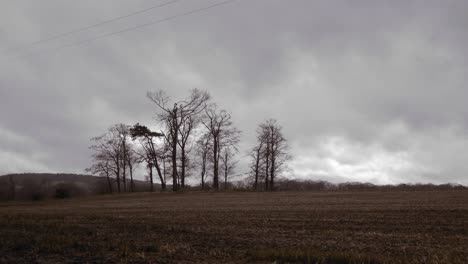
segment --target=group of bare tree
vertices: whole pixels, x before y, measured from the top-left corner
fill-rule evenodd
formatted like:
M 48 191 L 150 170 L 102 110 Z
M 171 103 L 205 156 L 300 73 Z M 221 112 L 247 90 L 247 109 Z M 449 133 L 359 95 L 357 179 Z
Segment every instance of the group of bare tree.
M 189 97 L 185 100 L 172 102 L 170 98 L 161 90 L 154 92 L 149 92 L 146 96 L 157 106 L 158 112 L 158 120 L 162 126 L 162 130 L 161 134 L 164 140 L 163 146 L 168 150 L 166 154 L 170 159 L 169 161 L 172 179 L 172 190 L 177 191 L 185 188 L 187 173 L 190 161 L 188 155 L 191 150 L 191 146 L 195 131 L 198 127 L 202 118 L 202 113 L 207 109 L 210 96 L 208 93 L 197 89 L 193 89 Z
M 233 124 L 231 114 L 224 110 L 220 110 L 216 105 L 212 105 L 206 109 L 202 123 L 206 130 L 205 135 L 201 138 L 205 138 L 208 140 L 200 143 L 208 145 L 209 147 L 209 157 L 208 161 L 210 161 L 212 165 L 213 180 L 212 183 L 214 189 L 218 190 L 220 187 L 219 180 L 221 170 L 224 174 L 224 188 L 227 188 L 227 179 L 229 174 L 231 174 L 236 164 L 233 160 L 234 154 L 238 151 L 237 146 L 239 142 L 239 138 L 241 133 Z M 199 146 L 203 149 L 204 146 Z
M 141 125 L 137 123 L 137 124 L 130 128 L 130 134 L 133 140 L 139 142 L 139 150 L 133 150 L 134 153 L 139 157 L 138 162 L 145 163 L 148 171 L 148 179 L 150 183 L 150 191 L 154 191 L 154 185 L 153 168 L 156 168 L 157 173 L 160 181 L 161 189 L 166 191 L 166 170 L 164 166 L 162 166 L 167 158 L 167 152 L 168 146 L 164 141 L 162 145 L 160 140 L 163 136 L 163 134 L 158 132 L 151 131 L 147 126 Z
M 130 128 L 128 125 L 120 124 L 116 124 L 109 128 L 105 134 L 91 139 L 93 143 L 90 149 L 94 152 L 92 156 L 93 160 L 92 166 L 86 170 L 91 173 L 100 175 L 106 177 L 108 184 L 109 192 L 114 192 L 114 179 L 117 187 L 117 192 L 128 191 L 134 191 L 135 187 L 133 175 L 136 165 L 140 162 L 138 157 L 133 149 L 132 143 L 130 137 Z M 128 181 L 131 186 L 128 186 Z
M 186 190 L 187 177 L 194 175 L 194 171 L 199 171 L 201 189 L 211 188 L 215 190 L 227 188 L 230 175 L 232 175 L 238 162 L 236 158 L 241 131 L 235 127 L 230 113 L 211 102 L 211 98 L 208 93 L 194 88 L 186 99 L 174 102 L 164 91 L 149 92 L 147 96 L 157 109 L 157 122 L 153 130 L 144 125 L 138 124 L 131 126 L 120 124 L 112 126 L 106 134 L 92 139 L 93 164 L 88 171 L 104 176 L 108 179 L 109 190 L 112 191 L 112 181 L 116 182 L 118 192 L 125 191 L 134 191 L 133 174 L 136 165 L 143 163 L 147 169 L 150 186 L 150 190 L 154 192 L 154 170 L 157 174 L 162 191 L 168 187 L 167 179 L 172 179 L 172 191 Z M 252 156 L 255 160 L 252 170 L 255 176 L 255 190 L 259 190 L 257 181 L 261 178 L 265 180 L 265 190 L 273 190 L 275 179 L 282 170 L 287 159 L 287 145 L 280 128 L 274 120 L 269 120 L 259 126 L 258 145 Z M 127 180 L 130 175 L 130 189 L 127 189 Z
M 277 177 L 286 167 L 286 163 L 290 158 L 288 144 L 282 132 L 282 127 L 278 124 L 276 120 L 270 119 L 259 125 L 257 132 L 257 145 L 251 150 L 250 155 L 252 160 L 250 166 L 254 181 L 253 187 L 255 191 L 262 189 L 266 191 L 271 191 L 275 190 L 275 181 Z M 263 189 L 261 186 L 261 182 L 263 179 Z

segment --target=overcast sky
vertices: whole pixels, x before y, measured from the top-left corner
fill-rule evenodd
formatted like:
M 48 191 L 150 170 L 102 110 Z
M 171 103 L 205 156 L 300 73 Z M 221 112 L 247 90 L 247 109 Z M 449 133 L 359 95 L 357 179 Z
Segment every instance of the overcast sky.
M 89 138 L 102 134 L 112 124 L 121 122 L 131 124 L 138 122 L 153 125 L 156 109 L 146 97 L 146 91 L 164 89 L 176 99 L 185 97 L 191 88 L 207 89 L 220 106 L 232 112 L 236 124 L 243 131 L 241 154 L 254 144 L 256 126 L 266 118 L 276 118 L 282 124 L 294 158 L 288 173 L 291 177 L 337 182 L 348 181 L 363 181 L 375 183 L 428 182 L 439 183 L 448 182 L 468 184 L 468 15 L 468 1 L 432 0 L 409 1 L 267 0 L 240 0 L 202 12 L 71 47 L 58 49 L 69 44 L 211 5 L 222 0 L 183 0 L 167 6 L 52 41 L 29 45 L 36 41 L 166 2 L 162 0 L 40 0 L 0 0 L 0 174 L 16 172 L 67 172 L 82 173 L 90 163 Z M 242 164 L 237 171 L 242 172 L 246 169 Z

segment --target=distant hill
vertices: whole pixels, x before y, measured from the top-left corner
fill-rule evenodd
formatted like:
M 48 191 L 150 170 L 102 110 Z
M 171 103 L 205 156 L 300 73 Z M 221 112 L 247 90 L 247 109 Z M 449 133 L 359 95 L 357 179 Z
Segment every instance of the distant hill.
M 23 173 L 21 174 L 9 174 L 0 176 L 0 200 L 19 199 L 35 199 L 51 198 L 57 195 L 58 191 L 65 191 L 67 196 L 77 196 L 107 193 L 109 192 L 109 186 L 106 178 L 97 176 L 77 174 L 55 173 Z M 149 189 L 148 185 L 145 181 L 134 180 L 135 188 L 136 191 L 141 191 Z M 112 186 L 115 192 L 117 189 L 115 181 Z M 127 188 L 130 188 L 130 179 L 128 179 Z M 154 188 L 159 188 L 156 184 Z
M 61 182 L 79 182 L 91 184 L 95 183 L 103 178 L 99 177 L 90 175 L 75 174 L 57 173 L 56 174 L 50 173 L 22 173 L 20 174 L 9 174 L 1 176 L 0 175 L 0 179 L 8 178 L 12 177 L 15 181 L 20 182 L 31 180 L 40 181 Z

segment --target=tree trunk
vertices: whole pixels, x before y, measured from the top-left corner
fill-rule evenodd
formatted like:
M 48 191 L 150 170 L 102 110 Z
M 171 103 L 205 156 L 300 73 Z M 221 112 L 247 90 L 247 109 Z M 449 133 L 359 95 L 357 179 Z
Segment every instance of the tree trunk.
M 269 189 L 269 168 L 270 162 L 269 158 L 270 154 L 269 143 L 267 143 L 266 159 L 266 163 L 265 178 L 265 191 L 268 191 Z
M 153 177 L 153 165 L 151 165 L 153 164 L 149 165 L 149 171 L 150 169 L 149 173 L 151 174 L 149 174 L 150 178 L 150 191 L 153 192 L 154 192 Z
M 271 128 L 271 147 L 270 145 L 271 151 L 271 159 L 270 178 L 270 191 L 274 191 L 274 182 L 276 166 L 276 156 L 277 150 L 275 150 L 276 139 L 275 138 L 275 132 L 273 128 Z
M 205 188 L 205 181 L 206 169 L 206 165 L 207 153 L 205 152 L 203 152 L 202 158 L 202 162 L 201 167 L 202 165 L 201 172 L 201 185 L 203 191 Z
M 259 147 L 256 152 L 255 175 L 254 190 L 257 191 L 258 189 L 258 183 L 259 173 L 260 159 L 260 155 L 261 147 Z
M 256 192 L 258 189 L 258 175 L 259 177 L 258 173 L 258 169 L 256 169 L 255 174 L 254 189 Z
M 164 185 L 164 189 L 162 190 L 165 190 L 166 180 L 166 159 L 164 156 L 162 161 L 163 163 L 163 171 Z
M 126 192 L 127 192 L 126 179 L 125 170 L 123 170 L 123 175 L 122 179 L 123 183 L 123 191 Z
M 118 193 L 121 193 L 121 189 L 120 174 L 120 165 L 117 165 L 116 175 L 117 185 Z M 120 162 L 121 161 L 117 162 L 120 163 Z
M 270 191 L 274 191 L 274 186 L 275 170 L 275 157 L 272 152 L 271 162 L 270 175 Z
M 131 180 L 130 185 L 131 192 L 134 192 L 134 187 L 133 172 L 133 167 L 129 162 L 130 182 Z
M 166 187 L 166 184 L 163 177 L 159 164 L 156 158 L 155 161 L 155 166 L 157 170 L 158 175 L 160 179 L 161 185 L 161 190 L 164 191 L 165 191 Z
M 109 173 L 110 172 L 106 171 L 106 176 L 108 184 L 109 192 L 110 193 L 112 194 L 113 192 L 112 184 Z
M 228 168 L 229 167 L 228 164 L 229 160 L 228 159 L 228 153 L 226 149 L 225 151 L 224 160 L 223 164 L 224 162 L 224 190 L 227 190 L 227 183 L 228 171 L 229 173 Z
M 122 181 L 123 179 L 124 192 L 127 192 L 126 172 L 127 157 L 126 152 L 126 144 L 125 137 L 122 142 L 123 146 L 123 163 L 122 161 L 123 169 L 123 176 Z
M 275 160 L 273 156 L 271 161 L 270 178 L 270 191 L 274 191 L 275 189 Z
M 219 168 L 218 149 L 218 143 L 216 139 L 214 139 L 213 158 L 213 170 L 213 187 L 215 190 L 219 190 Z
M 201 187 L 203 191 L 205 188 L 204 174 L 202 171 L 201 176 Z
M 177 139 L 178 141 L 177 134 L 177 127 L 171 129 L 175 130 L 173 131 L 172 140 L 172 168 L 173 186 L 173 190 L 175 193 L 178 189 L 178 182 L 177 163 Z M 176 121 L 173 122 L 176 123 Z M 175 123 L 174 126 L 176 125 Z
M 224 180 L 224 190 L 227 190 L 227 175 L 228 177 L 227 171 L 225 171 Z
M 181 172 L 181 189 L 183 190 L 185 186 L 185 182 L 186 164 L 186 159 L 185 146 L 184 144 L 181 150 L 181 161 L 182 165 Z

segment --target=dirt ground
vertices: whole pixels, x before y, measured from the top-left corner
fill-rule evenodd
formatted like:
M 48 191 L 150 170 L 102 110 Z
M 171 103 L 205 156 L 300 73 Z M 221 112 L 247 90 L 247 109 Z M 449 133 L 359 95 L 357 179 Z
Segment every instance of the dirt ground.
M 145 193 L 91 197 L 79 199 L 36 202 L 0 202 L 0 263 L 275 263 L 468 263 L 468 191 L 461 191 L 367 192 L 299 192 L 265 193 L 242 192 L 222 193 Z

